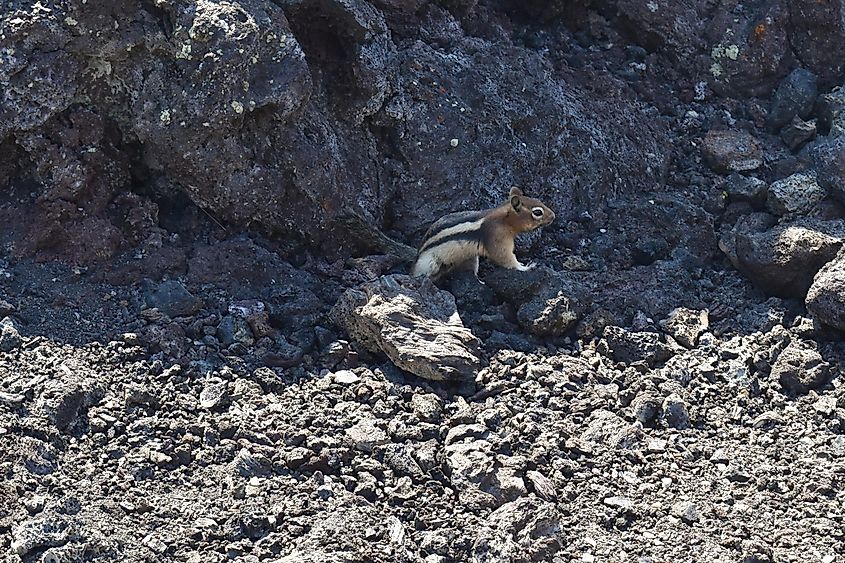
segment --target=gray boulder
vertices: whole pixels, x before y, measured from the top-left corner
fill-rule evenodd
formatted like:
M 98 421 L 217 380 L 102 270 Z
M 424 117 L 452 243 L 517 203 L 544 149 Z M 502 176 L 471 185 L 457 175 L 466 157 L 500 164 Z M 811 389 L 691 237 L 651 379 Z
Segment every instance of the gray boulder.
M 738 269 L 764 291 L 775 296 L 804 298 L 818 270 L 836 255 L 845 240 L 845 224 L 842 220 L 826 221 L 804 218 L 767 228 L 770 224 L 763 214 L 753 214 L 744 221 L 738 222 L 735 228 L 724 235 L 720 241 L 720 247 Z
M 818 92 L 816 75 L 812 72 L 803 68 L 799 68 L 794 70 L 782 80 L 774 94 L 767 119 L 767 124 L 771 130 L 776 131 L 791 121 L 794 117 L 807 118 L 812 111 Z
M 551 561 L 564 546 L 565 541 L 560 514 L 554 503 L 542 500 L 532 495 L 528 497 L 522 497 L 503 505 L 489 515 L 481 531 L 472 546 L 472 562 L 477 563 L 491 563 L 499 561 Z
M 754 205 L 760 205 L 765 202 L 768 185 L 764 181 L 752 176 L 746 176 L 736 173 L 732 173 L 727 178 L 724 187 L 724 189 L 731 201 L 746 201 Z
M 602 348 L 612 357 L 614 361 L 628 364 L 644 360 L 648 365 L 653 366 L 657 363 L 665 361 L 671 357 L 673 353 L 672 349 L 662 341 L 660 334 L 656 332 L 642 331 L 632 332 L 616 326 L 609 326 L 604 329 Z
M 838 255 L 818 271 L 806 296 L 806 305 L 809 312 L 824 324 L 845 331 L 845 250 L 840 250 Z
M 527 331 L 539 336 L 559 336 L 574 326 L 581 317 L 588 301 L 586 288 L 577 280 L 577 276 L 567 272 L 558 272 L 546 267 L 540 267 L 524 272 L 497 268 L 485 278 L 488 285 L 500 299 L 512 303 L 517 310 L 517 320 Z
M 845 135 L 841 135 L 824 142 L 815 144 L 811 151 L 812 156 L 817 173 L 819 184 L 826 189 L 831 198 L 845 204 Z

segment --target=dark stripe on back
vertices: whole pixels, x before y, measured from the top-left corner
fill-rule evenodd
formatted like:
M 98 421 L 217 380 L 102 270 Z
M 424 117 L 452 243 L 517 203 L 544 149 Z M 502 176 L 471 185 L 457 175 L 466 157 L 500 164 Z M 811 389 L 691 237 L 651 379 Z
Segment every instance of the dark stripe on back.
M 464 242 L 473 243 L 480 245 L 482 241 L 482 231 L 480 228 L 476 230 L 456 233 L 438 240 L 431 244 L 426 243 L 420 250 L 419 253 L 421 254 L 426 251 L 451 242 Z
M 464 222 L 474 222 L 482 219 L 487 212 L 485 211 L 467 211 L 463 212 L 457 212 L 449 214 L 439 219 L 431 225 L 425 235 L 425 240 L 435 235 L 439 232 Z

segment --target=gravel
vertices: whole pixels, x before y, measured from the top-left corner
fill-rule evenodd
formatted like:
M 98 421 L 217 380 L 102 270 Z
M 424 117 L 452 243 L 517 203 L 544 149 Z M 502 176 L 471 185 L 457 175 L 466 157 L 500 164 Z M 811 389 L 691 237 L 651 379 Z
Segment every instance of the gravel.
M 58 3 L 17 3 L 0 15 L 0 252 L 0 554 L 11 563 L 146 561 L 277 563 L 506 561 L 828 563 L 844 552 L 845 346 L 842 329 L 843 142 L 841 71 L 845 30 L 838 3 L 765 4 L 753 9 L 718 3 L 590 2 L 573 11 L 558 2 L 212 2 L 96 3 L 70 0 Z M 541 265 L 526 273 L 482 264 L 479 274 L 432 282 L 407 276 L 406 258 L 432 221 L 447 212 L 493 206 L 515 184 L 554 207 L 556 223 L 516 239 L 518 257 Z

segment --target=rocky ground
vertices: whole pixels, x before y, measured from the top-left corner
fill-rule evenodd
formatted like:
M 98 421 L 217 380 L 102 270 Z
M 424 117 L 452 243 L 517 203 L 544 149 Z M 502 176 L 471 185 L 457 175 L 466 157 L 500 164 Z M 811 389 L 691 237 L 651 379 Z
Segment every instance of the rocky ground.
M 844 2 L 592 2 L 264 0 L 85 3 L 0 1 L 0 474 L 0 554 L 9 562 L 144 561 L 330 562 L 334 561 L 835 562 L 845 553 L 845 102 Z M 556 223 L 519 241 L 518 255 L 541 266 L 525 274 L 482 266 L 483 284 L 460 276 L 437 285 L 407 277 L 406 255 L 431 221 L 446 212 L 498 204 L 513 183 L 557 210 Z

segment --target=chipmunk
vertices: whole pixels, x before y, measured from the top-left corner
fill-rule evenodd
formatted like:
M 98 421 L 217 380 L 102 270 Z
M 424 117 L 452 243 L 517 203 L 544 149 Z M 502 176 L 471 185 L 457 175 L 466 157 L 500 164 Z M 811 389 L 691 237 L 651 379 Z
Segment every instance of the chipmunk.
M 451 213 L 434 222 L 427 232 L 412 269 L 412 276 L 426 275 L 435 280 L 455 270 L 471 270 L 478 277 L 479 256 L 486 257 L 496 264 L 505 268 L 526 271 L 534 267 L 533 263 L 526 266 L 519 262 L 514 252 L 516 236 L 521 233 L 531 231 L 549 224 L 556 218 L 554 212 L 538 200 L 524 196 L 520 188 L 512 187 L 509 193 L 509 201 L 496 208 L 488 210 Z

